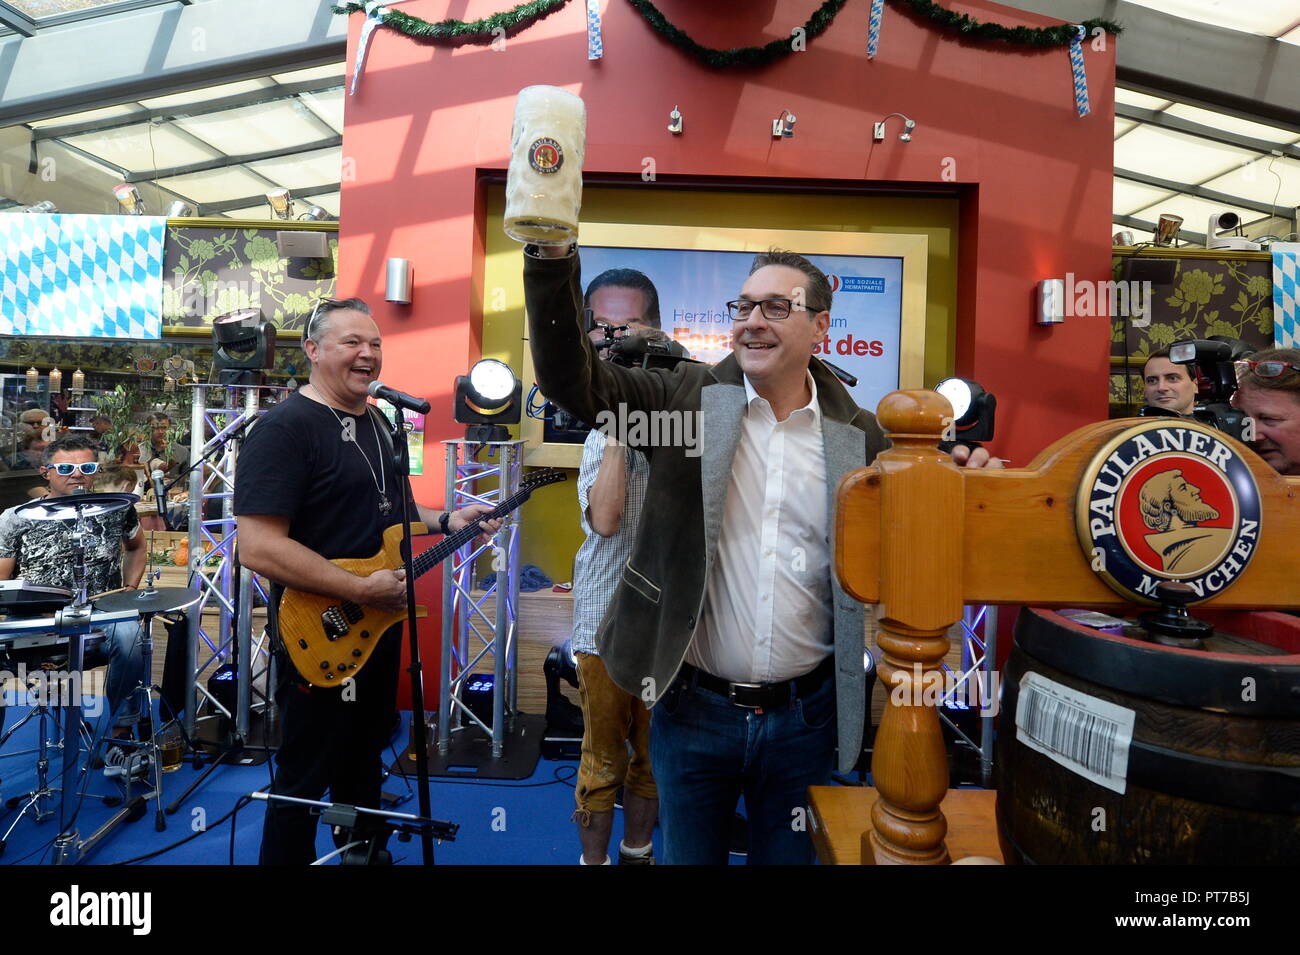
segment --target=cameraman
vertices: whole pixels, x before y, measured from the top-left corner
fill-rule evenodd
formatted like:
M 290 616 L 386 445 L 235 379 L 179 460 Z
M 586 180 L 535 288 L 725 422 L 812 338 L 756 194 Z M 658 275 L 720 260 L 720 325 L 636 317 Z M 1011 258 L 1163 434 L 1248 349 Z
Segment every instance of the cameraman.
M 1244 363 L 1247 369 L 1240 377 L 1233 403 L 1255 421 L 1255 439 L 1250 445 L 1273 468 L 1283 475 L 1300 475 L 1300 348 L 1274 348 L 1259 351 Z
M 578 670 L 584 730 L 575 798 L 583 865 L 608 864 L 615 794 L 621 784 L 624 788 L 624 835 L 619 851 L 619 864 L 653 865 L 652 836 L 658 813 L 658 798 L 649 758 L 649 713 L 643 702 L 614 684 L 597 652 L 596 634 L 635 542 L 649 468 L 645 455 L 621 444 L 612 436 L 593 428 L 584 443 L 578 483 L 578 500 L 585 539 L 575 558 L 573 648 Z M 589 285 L 583 300 L 593 320 L 589 335 L 598 346 L 622 332 L 666 339 L 660 328 L 657 290 L 644 274 L 628 268 L 603 271 Z M 601 357 L 608 360 L 614 349 L 603 348 Z
M 1181 416 L 1191 416 L 1197 395 L 1197 385 L 1187 365 L 1173 363 L 1170 359 L 1170 350 L 1166 348 L 1153 353 L 1144 364 L 1143 375 L 1145 401 L 1148 406 L 1171 411 Z

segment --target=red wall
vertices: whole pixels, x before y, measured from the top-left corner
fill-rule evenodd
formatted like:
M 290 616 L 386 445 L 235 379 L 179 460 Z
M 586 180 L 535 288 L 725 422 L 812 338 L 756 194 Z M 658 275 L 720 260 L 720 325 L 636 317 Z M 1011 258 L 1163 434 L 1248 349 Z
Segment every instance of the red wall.
M 1077 280 L 1109 278 L 1114 62 L 1114 38 L 1103 52 L 1084 45 L 1092 114 L 1080 120 L 1074 110 L 1068 55 L 1063 48 L 1040 51 L 964 42 L 887 3 L 877 58 L 865 58 L 867 3 L 853 0 L 807 49 L 763 69 L 709 70 L 658 37 L 629 3 L 602 2 L 605 59 L 586 60 L 585 4 L 576 0 L 508 40 L 504 49 L 425 47 L 389 30 L 375 31 L 359 93 L 346 101 L 339 291 L 371 300 L 385 338 L 384 380 L 433 400 L 426 450 L 429 475 L 416 481 L 417 497 L 433 505 L 442 501 L 440 439 L 460 431 L 451 421 L 451 384 L 477 354 L 481 296 L 482 229 L 501 227 L 484 221 L 476 184 L 479 171 L 505 169 L 516 92 L 525 85 L 547 82 L 581 94 L 588 108 L 587 172 L 640 175 L 644 157 L 654 157 L 658 174 L 724 182 L 745 179 L 837 180 L 850 189 L 899 182 L 963 184 L 956 372 L 977 379 L 1000 398 L 996 452 L 1024 465 L 1039 449 L 1072 428 L 1106 417 L 1108 319 L 1075 318 L 1048 330 L 1033 324 L 1036 281 L 1073 272 Z M 813 0 L 659 0 L 664 15 L 700 42 L 713 47 L 756 45 L 787 35 L 817 7 Z M 508 0 L 413 0 L 397 9 L 428 20 L 477 19 L 510 6 Z M 414 306 L 389 306 L 381 300 L 388 256 L 409 257 L 415 266 Z M 989 3 L 944 1 L 951 9 L 1009 25 L 1052 26 L 1058 21 Z M 871 142 L 871 123 L 897 110 L 917 121 L 912 143 L 898 142 L 899 120 L 891 120 L 885 143 Z M 774 141 L 769 124 L 785 108 L 798 116 L 794 139 Z M 674 104 L 684 113 L 685 134 L 675 138 L 664 129 Z M 362 17 L 349 25 L 349 71 L 353 65 Z M 438 603 L 430 581 L 423 589 L 426 602 Z M 424 624 L 429 638 L 437 632 L 436 616 Z

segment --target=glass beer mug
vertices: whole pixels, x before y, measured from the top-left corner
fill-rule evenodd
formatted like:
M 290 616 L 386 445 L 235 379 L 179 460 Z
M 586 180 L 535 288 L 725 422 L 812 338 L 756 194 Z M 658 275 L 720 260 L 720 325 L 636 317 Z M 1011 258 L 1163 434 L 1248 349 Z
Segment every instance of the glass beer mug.
M 505 232 L 516 241 L 546 245 L 566 245 L 577 240 L 582 184 L 581 172 L 585 147 L 586 106 L 580 97 L 556 87 L 539 85 L 523 88 L 517 97 L 506 189 Z

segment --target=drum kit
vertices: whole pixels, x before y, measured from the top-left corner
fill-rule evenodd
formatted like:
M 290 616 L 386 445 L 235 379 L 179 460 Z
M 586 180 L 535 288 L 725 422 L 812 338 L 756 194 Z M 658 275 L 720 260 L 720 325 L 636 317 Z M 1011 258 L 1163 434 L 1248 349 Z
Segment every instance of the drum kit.
M 156 831 L 164 830 L 162 788 L 163 762 L 158 733 L 148 732 L 145 740 L 114 740 L 125 752 L 120 779 L 121 797 L 96 797 L 108 805 L 122 805 L 118 812 L 83 840 L 74 825 L 95 761 L 106 739 L 93 739 L 82 717 L 82 677 L 86 650 L 103 637 L 104 627 L 139 622 L 144 678 L 130 693 L 138 695 L 144 725 L 152 725 L 153 700 L 157 692 L 152 682 L 152 620 L 155 615 L 183 611 L 200 601 L 198 589 L 153 586 L 158 574 L 148 573 L 144 589 L 118 591 L 93 597 L 86 592 L 86 554 L 89 538 L 87 521 L 134 506 L 139 497 L 124 493 L 80 493 L 28 502 L 15 510 L 17 516 L 30 521 L 72 521 L 73 589 L 34 585 L 20 580 L 0 582 L 0 612 L 8 616 L 0 624 L 0 664 L 19 663 L 19 672 L 35 674 L 32 686 L 49 686 L 52 671 L 64 665 L 61 684 L 70 677 L 73 693 L 34 693 L 34 707 L 0 739 L 0 758 L 38 753 L 35 789 L 5 802 L 6 809 L 22 808 L 0 838 L 0 854 L 17 824 L 28 814 L 39 823 L 53 816 L 56 794 L 61 831 L 53 841 L 54 864 L 77 864 L 119 824 L 142 817 L 150 800 L 156 801 Z M 1 750 L 12 735 L 33 717 L 38 720 L 38 749 L 6 754 Z M 61 765 L 57 777 L 51 778 L 49 752 L 60 751 Z M 46 730 L 51 717 L 61 740 L 50 741 Z M 144 791 L 132 792 L 133 777 L 142 778 Z M 111 715 L 100 724 L 111 726 Z

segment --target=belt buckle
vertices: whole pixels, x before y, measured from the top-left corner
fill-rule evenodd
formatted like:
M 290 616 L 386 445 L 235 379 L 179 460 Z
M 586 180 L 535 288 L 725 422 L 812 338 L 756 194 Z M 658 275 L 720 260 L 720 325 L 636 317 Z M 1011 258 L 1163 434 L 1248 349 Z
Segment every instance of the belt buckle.
M 736 698 L 736 688 L 760 690 L 764 685 L 760 683 L 740 683 L 730 682 L 728 689 L 728 698 L 730 703 L 737 706 L 761 712 L 763 706 L 746 704 L 739 702 Z

